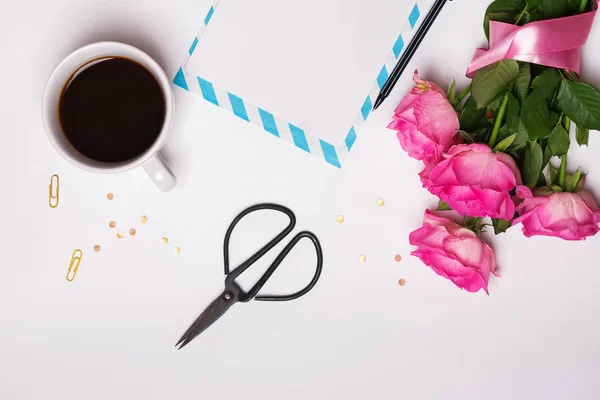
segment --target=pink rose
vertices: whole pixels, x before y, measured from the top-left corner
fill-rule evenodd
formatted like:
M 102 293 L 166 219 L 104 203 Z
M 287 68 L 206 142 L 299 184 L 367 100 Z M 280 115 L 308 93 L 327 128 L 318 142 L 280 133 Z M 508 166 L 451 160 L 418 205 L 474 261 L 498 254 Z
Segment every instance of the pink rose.
M 459 122 L 456 111 L 448 101 L 445 92 L 434 83 L 421 80 L 416 69 L 413 78 L 416 84 L 410 94 L 406 95 L 396 109 L 393 121 L 387 127 L 398 131 L 397 136 L 403 149 L 412 157 L 427 163 L 438 160 L 441 156 L 451 145 L 455 144 L 456 134 L 459 128 Z
M 500 152 L 495 154 L 486 144 L 454 145 L 445 156 L 446 159 L 441 162 L 430 171 L 426 168 L 421 174 L 421 179 L 424 187 L 447 203 L 459 214 L 477 217 L 490 217 L 511 220 L 515 212 L 515 205 L 511 198 L 509 192 L 522 183 L 520 174 L 513 159 L 508 155 Z
M 419 247 L 411 254 L 417 257 L 438 274 L 450 280 L 457 286 L 470 292 L 476 292 L 483 288 L 488 295 L 488 283 L 490 271 L 495 274 L 495 262 L 493 250 L 478 237 L 476 233 L 447 219 L 435 216 L 426 209 L 423 226 L 410 234 L 409 239 L 411 244 Z
M 520 215 L 512 224 L 523 223 L 522 232 L 528 237 L 537 235 L 559 237 L 566 240 L 583 240 L 587 237 L 594 236 L 600 229 L 597 224 L 600 220 L 600 209 L 592 195 L 583 189 L 575 193 L 565 192 L 553 192 L 543 188 L 536 188 L 533 194 L 528 189 L 522 191 L 523 202 L 517 207 L 517 211 Z

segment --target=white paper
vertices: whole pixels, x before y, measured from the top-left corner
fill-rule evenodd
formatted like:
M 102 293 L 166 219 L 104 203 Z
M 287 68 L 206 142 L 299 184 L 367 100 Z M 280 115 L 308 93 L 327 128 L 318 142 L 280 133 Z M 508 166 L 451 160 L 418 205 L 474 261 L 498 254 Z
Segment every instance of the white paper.
M 262 108 L 304 130 L 307 134 L 316 136 L 334 144 L 342 142 L 360 111 L 414 6 L 416 0 L 314 0 L 292 1 L 270 0 L 221 0 L 209 24 L 186 67 L 186 72 L 202 77 L 222 89 L 241 97 L 246 102 Z

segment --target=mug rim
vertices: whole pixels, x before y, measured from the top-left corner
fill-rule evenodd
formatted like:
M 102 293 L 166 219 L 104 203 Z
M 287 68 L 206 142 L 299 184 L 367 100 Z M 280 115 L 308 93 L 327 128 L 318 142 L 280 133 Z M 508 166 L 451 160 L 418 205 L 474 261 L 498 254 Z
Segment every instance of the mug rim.
M 99 173 L 116 173 L 125 171 L 144 164 L 157 153 L 164 145 L 171 128 L 174 110 L 174 98 L 170 82 L 161 66 L 150 56 L 142 50 L 126 43 L 109 41 L 104 41 L 87 44 L 73 51 L 56 66 L 47 80 L 42 97 L 42 120 L 47 137 L 54 148 L 63 158 L 72 164 L 84 170 Z M 157 81 L 162 91 L 165 103 L 165 115 L 162 129 L 153 144 L 140 154 L 132 159 L 113 163 L 103 162 L 91 159 L 72 146 L 58 122 L 58 128 L 48 121 L 49 117 L 48 113 L 55 112 L 58 119 L 58 103 L 49 98 L 51 94 L 51 89 L 57 87 L 61 93 L 69 78 L 63 82 L 58 76 L 69 62 L 87 52 L 93 53 L 77 61 L 77 67 L 68 69 L 68 77 L 72 77 L 77 71 L 95 59 L 112 56 L 117 57 L 128 58 L 149 70 Z M 66 142 L 79 157 L 74 156 L 61 147 L 61 141 Z M 117 54 L 117 50 L 124 50 L 137 57 L 128 57 L 127 55 Z M 62 136 L 61 140 L 56 136 Z

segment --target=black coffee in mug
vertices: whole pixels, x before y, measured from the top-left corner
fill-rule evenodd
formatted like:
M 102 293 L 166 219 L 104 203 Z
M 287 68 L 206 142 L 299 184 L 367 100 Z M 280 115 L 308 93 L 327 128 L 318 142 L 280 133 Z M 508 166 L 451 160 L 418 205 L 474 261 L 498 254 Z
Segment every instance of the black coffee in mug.
M 59 101 L 59 120 L 64 135 L 74 148 L 86 157 L 100 162 L 115 163 L 130 160 L 140 155 L 153 145 L 159 136 L 164 124 L 166 108 L 164 95 L 158 81 L 150 71 L 140 64 L 130 59 L 118 57 L 108 57 L 91 61 L 74 73 L 65 84 Z

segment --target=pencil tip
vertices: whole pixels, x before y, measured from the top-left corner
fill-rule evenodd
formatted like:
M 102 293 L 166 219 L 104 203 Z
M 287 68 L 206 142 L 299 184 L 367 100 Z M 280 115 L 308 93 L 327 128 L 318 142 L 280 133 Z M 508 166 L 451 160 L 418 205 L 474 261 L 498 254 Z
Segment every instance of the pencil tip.
M 373 110 L 375 110 L 383 103 L 384 99 L 382 96 L 379 96 L 376 100 L 373 107 Z

